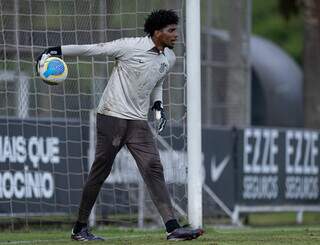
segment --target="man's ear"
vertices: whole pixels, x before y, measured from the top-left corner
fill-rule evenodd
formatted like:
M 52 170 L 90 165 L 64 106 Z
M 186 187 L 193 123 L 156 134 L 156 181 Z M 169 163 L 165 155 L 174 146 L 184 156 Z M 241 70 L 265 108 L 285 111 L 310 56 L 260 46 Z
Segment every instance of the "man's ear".
M 159 30 L 155 30 L 154 35 L 154 36 L 156 39 L 159 38 L 160 34 L 161 36 L 161 31 Z

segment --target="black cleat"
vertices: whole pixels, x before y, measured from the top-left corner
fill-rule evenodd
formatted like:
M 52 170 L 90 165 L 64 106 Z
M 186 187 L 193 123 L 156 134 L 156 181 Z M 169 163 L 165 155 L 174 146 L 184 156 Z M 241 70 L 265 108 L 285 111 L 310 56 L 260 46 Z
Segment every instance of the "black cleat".
M 102 241 L 106 240 L 101 237 L 96 236 L 91 233 L 87 227 L 83 227 L 80 232 L 76 233 L 73 233 L 73 230 L 71 234 L 71 239 L 77 241 Z
M 170 233 L 167 233 L 167 240 L 173 241 L 188 240 L 192 240 L 197 238 L 203 234 L 205 230 L 201 229 L 194 229 L 181 227 L 176 229 Z

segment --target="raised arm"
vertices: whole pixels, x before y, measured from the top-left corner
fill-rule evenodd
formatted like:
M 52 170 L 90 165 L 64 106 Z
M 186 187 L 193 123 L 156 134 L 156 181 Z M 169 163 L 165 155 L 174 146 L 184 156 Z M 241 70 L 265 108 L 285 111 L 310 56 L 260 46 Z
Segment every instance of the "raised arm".
M 134 45 L 134 39 L 126 38 L 122 39 L 119 39 L 112 41 L 104 43 L 95 44 L 79 45 L 66 45 L 46 48 L 38 57 L 36 61 L 36 70 L 38 74 L 38 68 L 43 62 L 45 60 L 50 56 L 90 56 L 103 55 L 112 56 L 118 58 L 125 54 L 129 47 Z
M 116 57 L 119 57 L 123 55 L 128 45 L 128 40 L 124 39 L 120 39 L 113 41 L 109 42 L 96 44 L 80 45 L 65 45 L 61 46 L 61 51 L 62 55 L 71 56 L 89 56 L 104 55 Z

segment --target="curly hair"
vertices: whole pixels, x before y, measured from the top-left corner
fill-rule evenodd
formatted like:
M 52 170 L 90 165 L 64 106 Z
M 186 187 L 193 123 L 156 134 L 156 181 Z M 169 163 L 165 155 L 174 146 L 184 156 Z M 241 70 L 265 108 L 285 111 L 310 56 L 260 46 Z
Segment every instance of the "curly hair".
M 179 18 L 176 13 L 172 10 L 168 10 L 160 9 L 161 10 L 156 10 L 152 11 L 145 21 L 144 27 L 144 31 L 150 36 L 154 36 L 153 35 L 156 30 L 160 30 L 165 27 L 172 24 L 178 24 L 179 20 Z

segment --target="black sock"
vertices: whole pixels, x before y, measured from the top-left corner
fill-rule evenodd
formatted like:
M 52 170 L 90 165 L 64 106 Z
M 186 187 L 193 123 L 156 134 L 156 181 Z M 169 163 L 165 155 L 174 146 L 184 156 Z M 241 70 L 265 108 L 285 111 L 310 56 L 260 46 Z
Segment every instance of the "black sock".
M 74 226 L 73 229 L 73 233 L 75 234 L 80 232 L 82 228 L 87 226 L 87 224 L 86 223 L 82 223 L 78 221 L 77 221 Z
M 177 221 L 176 219 L 172 219 L 170 220 L 165 223 L 166 229 L 167 232 L 170 233 L 177 228 L 180 228 L 181 227 Z

